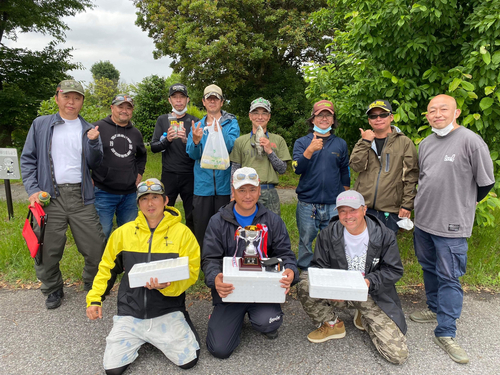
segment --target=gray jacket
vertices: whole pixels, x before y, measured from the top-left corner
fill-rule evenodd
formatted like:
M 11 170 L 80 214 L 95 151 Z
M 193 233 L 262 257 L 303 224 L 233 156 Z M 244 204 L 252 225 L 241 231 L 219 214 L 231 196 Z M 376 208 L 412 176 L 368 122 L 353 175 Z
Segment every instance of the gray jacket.
M 52 197 L 56 197 L 60 195 L 55 177 L 51 151 L 53 130 L 54 126 L 65 124 L 59 113 L 52 115 L 48 115 L 39 117 L 34 120 L 28 133 L 24 147 L 21 156 L 21 168 L 23 183 L 26 190 L 29 196 L 39 191 L 44 191 L 49 193 Z M 96 168 L 100 165 L 103 155 L 103 150 L 100 137 L 95 140 L 88 139 L 87 132 L 95 127 L 79 116 L 82 124 L 82 161 L 81 165 L 82 175 L 82 182 L 81 186 L 82 194 L 82 198 L 85 205 L 95 203 L 94 191 L 90 173 L 90 169 Z

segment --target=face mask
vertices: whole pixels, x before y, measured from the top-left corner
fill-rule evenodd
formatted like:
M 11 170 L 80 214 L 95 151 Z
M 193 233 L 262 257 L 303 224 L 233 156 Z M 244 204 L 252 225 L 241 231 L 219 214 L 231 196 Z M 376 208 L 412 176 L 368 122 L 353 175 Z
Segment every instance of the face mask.
M 454 127 L 453 122 L 449 124 L 449 125 L 442 129 L 432 128 L 432 132 L 436 133 L 438 136 L 443 137 L 447 135 L 452 131 Z
M 322 129 L 318 127 L 315 124 L 313 129 L 315 133 L 316 132 L 323 135 L 329 132 L 332 128 L 330 125 L 330 127 L 326 129 Z
M 187 105 L 182 111 L 178 111 L 174 108 L 172 108 L 173 113 L 179 116 L 181 116 L 187 112 Z

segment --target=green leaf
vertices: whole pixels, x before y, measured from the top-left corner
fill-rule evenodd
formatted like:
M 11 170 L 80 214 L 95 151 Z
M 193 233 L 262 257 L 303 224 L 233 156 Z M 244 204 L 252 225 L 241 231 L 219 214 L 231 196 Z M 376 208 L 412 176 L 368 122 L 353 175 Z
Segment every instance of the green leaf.
M 384 70 L 382 72 L 382 76 L 386 78 L 391 78 L 393 77 L 392 73 L 388 72 L 390 71 Z
M 489 52 L 486 52 L 486 53 L 482 55 L 483 60 L 487 66 L 488 65 L 489 65 L 491 61 L 491 56 Z
M 486 48 L 484 45 L 480 47 L 480 53 L 482 54 L 486 54 L 487 52 Z
M 496 86 L 489 86 L 485 87 L 485 95 L 490 95 L 495 90 Z
M 394 93 L 394 89 L 389 89 L 386 93 L 386 98 L 392 97 Z
M 460 78 L 455 78 L 451 83 L 449 86 L 449 91 L 452 92 L 456 90 L 462 81 Z
M 474 121 L 474 117 L 473 115 L 469 115 L 464 119 L 463 124 L 464 125 L 466 125 L 472 123 Z
M 490 154 L 492 160 L 494 161 L 498 159 L 498 152 L 496 151 L 492 151 Z
M 394 114 L 394 120 L 396 123 L 399 122 L 401 117 L 399 113 L 395 113 L 397 114 Z
M 474 92 L 470 91 L 468 92 L 467 93 L 469 97 L 469 98 L 474 99 L 478 99 L 477 93 L 476 95 Z
M 463 81 L 462 80 L 461 85 L 465 90 L 470 91 L 474 91 L 475 87 L 472 83 L 465 81 Z
M 500 51 L 498 51 L 494 53 L 492 59 L 493 64 L 497 65 L 500 64 Z
M 398 79 L 394 76 L 393 75 L 391 79 L 392 83 L 397 84 L 398 83 Z
M 420 126 L 417 131 L 417 133 L 421 132 L 421 131 L 429 128 L 429 125 L 422 125 L 424 126 Z
M 474 118 L 477 122 L 481 117 L 481 115 L 477 113 L 476 113 L 474 114 L 473 115 Z
M 494 99 L 490 97 L 486 97 L 482 99 L 479 105 L 480 105 L 480 107 L 483 111 L 492 106 L 494 102 Z

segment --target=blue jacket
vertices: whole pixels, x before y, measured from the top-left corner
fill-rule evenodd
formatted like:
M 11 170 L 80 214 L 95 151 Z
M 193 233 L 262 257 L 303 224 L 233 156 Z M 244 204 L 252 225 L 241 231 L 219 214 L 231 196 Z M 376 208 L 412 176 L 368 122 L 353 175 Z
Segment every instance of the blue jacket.
M 296 191 L 299 200 L 306 203 L 315 204 L 335 204 L 337 195 L 344 191 L 344 186 L 350 186 L 349 160 L 347 144 L 343 139 L 332 134 L 324 143 L 322 150 L 314 152 L 310 160 L 305 158 L 303 154 L 313 139 L 313 132 L 307 135 L 298 139 L 294 144 L 293 157 L 293 165 L 295 173 L 301 176 Z
M 204 146 L 207 140 L 208 132 L 204 132 L 202 139 L 198 145 L 194 145 L 192 132 L 190 132 L 187 140 L 186 151 L 189 156 L 195 160 L 194 171 L 194 194 L 200 196 L 231 195 L 230 179 L 231 175 L 231 167 L 224 170 L 201 169 L 200 162 L 203 152 Z M 230 154 L 233 148 L 235 140 L 239 137 L 240 131 L 236 116 L 221 110 L 222 115 L 220 122 L 225 143 L 227 148 L 228 154 Z M 207 116 L 206 116 L 194 125 L 197 126 L 201 123 L 201 127 L 205 129 Z
M 34 120 L 28 133 L 24 147 L 21 156 L 21 168 L 23 183 L 26 190 L 29 196 L 39 191 L 44 191 L 49 193 L 53 197 L 57 197 L 60 195 L 54 174 L 54 170 L 51 153 L 53 127 L 65 123 L 58 113 L 53 115 L 48 115 L 39 117 Z M 90 174 L 90 170 L 98 167 L 102 161 L 103 153 L 103 149 L 100 137 L 95 140 L 88 139 L 87 132 L 95 127 L 79 116 L 82 126 L 82 161 L 81 165 L 82 175 L 82 181 L 81 186 L 82 194 L 82 198 L 85 205 L 94 203 L 94 190 Z

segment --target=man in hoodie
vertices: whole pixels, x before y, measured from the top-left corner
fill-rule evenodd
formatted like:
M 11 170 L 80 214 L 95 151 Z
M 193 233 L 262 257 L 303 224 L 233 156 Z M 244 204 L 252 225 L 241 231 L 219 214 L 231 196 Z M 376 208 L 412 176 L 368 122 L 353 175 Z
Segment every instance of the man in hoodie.
M 106 291 L 115 278 L 117 273 L 124 273 L 118 293 L 117 314 L 113 319 L 113 327 L 107 338 L 103 362 L 106 374 L 121 375 L 137 357 L 140 347 L 147 342 L 161 350 L 168 359 L 181 368 L 186 369 L 193 367 L 198 361 L 200 350 L 198 335 L 191 321 L 185 305 L 185 291 L 198 280 L 200 264 L 200 253 L 198 244 L 193 234 L 181 221 L 180 212 L 173 207 L 167 207 L 168 200 L 162 183 L 154 177 L 139 184 L 137 188 L 137 201 L 140 211 L 134 222 L 129 222 L 114 231 L 108 242 L 91 290 L 86 296 L 87 308 L 86 313 L 89 320 L 102 319 L 102 306 Z M 178 257 L 189 257 L 189 279 L 163 283 L 158 283 L 158 278 L 151 278 L 143 287 L 129 288 L 129 271 L 135 264 Z
M 136 187 L 141 180 L 144 172 L 147 159 L 147 153 L 141 133 L 131 122 L 134 106 L 134 101 L 129 95 L 119 94 L 111 102 L 111 115 L 95 123 L 94 126 L 99 126 L 103 147 L 103 160 L 100 166 L 92 171 L 92 178 L 94 182 L 95 204 L 106 239 L 111 235 L 114 214 L 115 214 L 118 227 L 137 218 Z
M 387 100 L 378 99 L 370 104 L 366 112 L 372 130 L 359 129 L 362 137 L 356 144 L 352 152 L 349 163 L 352 170 L 359 173 L 353 189 L 363 194 L 368 208 L 367 212 L 379 218 L 385 225 L 396 233 L 399 229 L 397 222 L 402 218 L 409 218 L 413 209 L 419 170 L 418 165 L 418 158 L 416 148 L 412 141 L 396 127 L 390 125 L 393 120 L 392 107 Z
M 301 274 L 297 290 L 302 306 L 313 322 L 318 328 L 310 333 L 307 337 L 310 342 L 319 343 L 334 339 L 342 339 L 345 335 L 344 322 L 339 319 L 334 309 L 349 307 L 355 309 L 354 322 L 355 327 L 362 331 L 366 330 L 379 353 L 391 363 L 401 364 L 408 358 L 408 351 L 405 334 L 407 327 L 399 298 L 394 284 L 403 276 L 403 268 L 395 235 L 374 216 L 366 215 L 367 210 L 363 196 L 354 190 L 349 190 L 338 194 L 336 202 L 338 216 L 333 218 L 327 228 L 323 229 L 317 238 L 314 257 L 309 268 L 341 269 L 361 272 L 368 287 L 368 297 L 366 302 L 330 300 L 309 297 L 308 271 Z
M 28 133 L 21 157 L 21 168 L 23 183 L 32 205 L 40 202 L 38 197 L 41 192 L 48 192 L 51 197 L 50 205 L 43 207 L 49 218 L 47 222 L 41 263 L 35 266 L 37 278 L 42 282 L 41 291 L 47 298 L 45 302 L 47 309 L 54 309 L 60 306 L 64 297 L 62 276 L 59 266 L 65 248 L 67 227 L 69 223 L 78 249 L 86 261 L 82 274 L 85 290 L 90 290 L 105 244 L 105 240 L 94 205 L 94 192 L 90 174 L 90 170 L 98 167 L 102 159 L 102 145 L 98 126 L 94 127 L 83 119 L 79 114 L 84 102 L 84 89 L 79 82 L 72 80 L 64 80 L 57 85 L 55 100 L 59 110 L 57 114 L 38 117 L 34 120 Z
M 206 228 L 211 217 L 224 205 L 230 202 L 231 190 L 230 186 L 231 170 L 230 166 L 224 170 L 207 169 L 201 168 L 201 159 L 208 136 L 210 126 L 215 131 L 222 131 L 225 144 L 229 155 L 232 151 L 235 140 L 240 136 L 240 129 L 235 116 L 222 110 L 224 99 L 221 88 L 216 85 L 210 85 L 205 88 L 202 101 L 207 111 L 207 115 L 202 118 L 199 122 L 193 125 L 187 141 L 186 150 L 189 156 L 195 161 L 194 168 L 194 183 L 193 214 L 195 235 L 202 249 Z
M 278 329 L 282 323 L 283 312 L 279 303 L 226 303 L 221 300 L 228 296 L 234 289 L 233 284 L 223 282 L 223 257 L 242 256 L 245 249 L 245 241 L 237 241 L 235 237 L 236 230 L 240 227 L 260 224 L 267 227 L 267 248 L 262 250 L 269 258 L 276 257 L 282 259 L 285 270 L 280 281 L 284 289 L 283 293 L 288 293 L 290 286 L 299 279 L 295 256 L 291 249 L 289 236 L 285 225 L 281 218 L 258 202 L 261 191 L 259 184 L 259 176 L 253 168 L 245 167 L 235 171 L 233 176 L 232 189 L 234 201 L 220 209 L 218 213 L 212 217 L 207 227 L 202 256 L 202 267 L 205 277 L 205 283 L 211 289 L 214 308 L 209 321 L 206 343 L 208 351 L 219 359 L 228 358 L 240 343 L 240 336 L 245 316 L 247 312 L 253 328 L 270 339 L 278 338 Z

